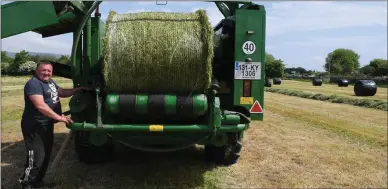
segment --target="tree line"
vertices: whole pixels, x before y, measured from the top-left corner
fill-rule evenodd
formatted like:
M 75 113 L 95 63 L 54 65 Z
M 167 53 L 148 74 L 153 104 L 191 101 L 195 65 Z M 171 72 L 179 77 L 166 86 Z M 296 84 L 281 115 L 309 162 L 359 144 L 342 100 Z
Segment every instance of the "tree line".
M 285 75 L 298 73 L 297 74 L 306 76 L 307 75 L 325 75 L 330 72 L 330 74 L 336 75 L 349 76 L 355 75 L 376 76 L 388 76 L 388 61 L 385 59 L 377 58 L 370 60 L 369 64 L 362 67 L 360 67 L 359 56 L 356 52 L 350 49 L 338 48 L 328 54 L 325 60 L 324 68 L 326 72 L 320 72 L 312 70 L 307 70 L 301 67 L 293 68 L 286 68 L 286 67 L 282 59 L 276 59 L 272 54 L 266 53 L 266 57 L 265 72 L 267 78 L 285 77 Z
M 16 53 L 14 58 L 7 56 L 6 52 L 5 51 L 1 51 L 1 73 L 4 74 L 18 74 L 29 73 L 35 69 L 37 64 L 40 60 L 47 60 L 64 64 L 69 64 L 70 62 L 70 57 L 65 55 L 63 55 L 58 58 L 54 56 L 46 55 L 32 55 L 28 53 L 30 52 L 23 50 L 19 51 L 21 52 Z
M 293 68 L 287 68 L 283 60 L 275 58 L 272 54 L 268 53 L 265 54 L 266 63 L 265 66 L 265 72 L 266 78 L 282 78 L 289 74 L 314 75 L 324 75 L 328 73 L 338 75 L 348 76 L 361 74 L 371 76 L 388 76 L 388 62 L 386 59 L 376 58 L 370 61 L 368 65 L 360 67 L 359 56 L 357 53 L 350 49 L 339 48 L 328 54 L 325 60 L 325 65 L 323 66 L 327 73 L 323 73 L 312 70 L 307 70 L 301 67 Z M 37 62 L 44 59 L 65 64 L 70 64 L 70 57 L 63 55 L 58 58 L 48 55 L 31 55 L 28 51 L 22 50 L 16 54 L 14 58 L 8 57 L 5 51 L 1 51 L 1 70 L 2 74 L 13 73 L 27 73 L 35 69 Z
M 373 76 L 388 76 L 388 61 L 385 59 L 377 58 L 370 60 L 369 64 L 362 67 L 361 68 L 359 60 L 360 56 L 354 50 L 348 49 L 339 48 L 328 54 L 325 65 L 324 66 L 325 70 L 331 73 L 335 74 L 346 75 L 357 74 L 361 74 Z

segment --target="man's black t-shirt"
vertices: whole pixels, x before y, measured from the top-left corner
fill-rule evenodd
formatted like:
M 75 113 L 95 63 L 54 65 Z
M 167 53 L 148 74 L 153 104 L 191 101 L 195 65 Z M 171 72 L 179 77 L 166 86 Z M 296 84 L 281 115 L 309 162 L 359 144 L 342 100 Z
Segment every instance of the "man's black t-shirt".
M 55 123 L 55 121 L 39 112 L 35 107 L 32 102 L 29 98 L 29 95 L 42 95 L 45 103 L 55 112 L 60 115 L 62 114 L 61 103 L 58 94 L 58 85 L 51 79 L 46 82 L 41 80 L 34 75 L 26 84 L 24 88 L 24 94 L 25 106 L 24 111 L 22 117 L 22 121 L 26 123 L 32 123 L 30 124 L 41 123 L 46 124 Z

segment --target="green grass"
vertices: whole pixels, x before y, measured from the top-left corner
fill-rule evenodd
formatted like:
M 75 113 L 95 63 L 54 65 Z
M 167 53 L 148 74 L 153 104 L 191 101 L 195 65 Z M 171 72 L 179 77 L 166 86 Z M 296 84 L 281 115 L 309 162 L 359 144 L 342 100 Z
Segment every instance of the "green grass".
M 22 77 L 2 77 L 2 89 L 1 94 L 2 98 L 1 109 L 1 119 L 2 123 L 11 123 L 20 120 L 24 108 L 24 104 L 23 89 L 26 81 L 32 77 L 29 76 Z M 53 77 L 54 81 L 61 87 L 66 88 L 72 88 L 72 83 L 70 79 L 57 78 Z M 64 111 L 68 110 L 68 105 L 70 98 L 61 99 L 62 106 Z
M 295 96 L 310 99 L 324 101 L 332 102 L 333 103 L 337 103 L 348 104 L 356 106 L 371 108 L 387 111 L 388 111 L 388 103 L 386 100 L 372 99 L 358 99 L 345 96 L 341 96 L 333 94 L 334 95 L 328 95 L 317 93 L 300 91 L 298 90 L 285 89 L 273 88 L 265 88 L 265 92 L 270 92 L 282 94 L 291 96 Z
M 79 188 L 90 189 L 119 188 L 279 188 L 386 188 L 387 168 L 387 126 L 387 112 L 375 109 L 367 109 L 345 104 L 329 103 L 324 101 L 314 100 L 266 92 L 264 107 L 265 113 L 263 122 L 253 121 L 250 128 L 245 134 L 241 158 L 238 163 L 229 167 L 217 166 L 203 162 L 203 148 L 195 147 L 181 151 L 169 153 L 148 153 L 129 150 L 119 145 L 116 150 L 116 160 L 107 164 L 87 165 L 78 161 L 73 144 L 69 146 L 55 173 L 48 173 L 46 177 L 47 182 L 54 181 L 60 185 L 56 188 Z M 2 188 L 18 188 L 17 179 L 23 171 L 25 152 L 24 144 L 21 138 L 19 110 L 23 107 L 23 94 L 15 91 L 14 95 L 2 96 L 2 160 L 1 165 L 2 173 Z M 58 152 L 69 130 L 62 124 L 56 124 L 55 137 L 52 160 Z M 62 101 L 66 111 L 69 98 Z M 69 81 L 57 83 L 64 85 Z
M 314 86 L 313 87 L 312 82 L 306 82 L 290 80 L 282 80 L 282 81 L 281 85 L 272 85 L 272 88 L 277 89 L 284 89 L 307 92 L 318 93 L 328 96 L 334 95 L 341 96 L 354 99 L 364 99 L 385 100 L 386 102 L 388 95 L 388 88 L 384 88 L 378 87 L 377 89 L 377 93 L 373 96 L 369 96 L 365 97 L 361 96 L 355 96 L 354 91 L 353 85 L 349 85 L 348 87 L 338 87 L 338 85 L 330 84 L 324 84 L 321 86 Z
M 295 78 L 287 78 L 283 80 L 285 80 L 298 81 L 311 83 L 312 81 L 311 79 Z M 377 86 L 380 88 L 388 88 L 388 84 L 386 82 L 382 81 L 375 81 Z M 337 82 L 332 81 L 330 82 L 326 80 L 323 80 L 323 84 L 326 84 L 337 85 Z M 345 77 L 344 79 L 346 79 Z M 353 83 L 352 84 L 353 86 Z
M 4 86 L 6 86 L 23 85 L 33 76 L 16 76 L 18 77 L 10 76 L 1 76 L 2 90 Z M 69 83 L 73 82 L 69 79 L 55 76 L 51 78 L 58 83 Z
M 384 126 L 375 123 L 376 127 L 369 125 L 375 122 L 369 122 L 369 124 L 361 123 L 363 124 L 351 123 L 349 119 L 341 119 L 344 117 L 338 116 L 333 115 L 336 114 L 346 114 L 350 116 L 350 112 L 356 113 L 352 116 L 360 120 L 363 120 L 359 118 L 366 115 L 363 114 L 369 114 L 378 113 L 378 115 L 382 115 L 383 117 L 379 117 L 375 115 L 372 116 L 376 118 L 376 123 L 382 123 L 381 120 L 384 122 L 384 116 L 386 120 L 387 115 L 382 114 L 382 111 L 368 111 L 368 113 L 361 111 L 350 109 L 348 105 L 338 108 L 338 106 L 336 111 L 334 108 L 336 106 L 330 106 L 323 103 L 314 103 L 310 102 L 310 104 L 316 106 L 305 110 L 303 110 L 296 105 L 300 104 L 303 108 L 307 106 L 307 102 L 301 101 L 300 103 L 296 100 L 291 97 L 284 97 L 277 95 L 270 94 L 271 96 L 277 99 L 276 103 L 270 103 L 268 108 L 276 112 L 280 112 L 284 115 L 291 116 L 297 120 L 306 122 L 310 125 L 314 127 L 323 128 L 335 133 L 339 134 L 358 141 L 362 141 L 369 144 L 387 147 L 387 135 L 386 137 L 387 128 L 381 126 Z M 289 107 L 285 108 L 281 104 L 287 99 L 294 100 Z M 329 111 L 333 111 L 329 117 L 320 112 L 327 112 Z M 349 111 L 349 113 L 341 112 L 342 111 Z M 274 104 L 278 104 L 278 106 L 274 106 Z

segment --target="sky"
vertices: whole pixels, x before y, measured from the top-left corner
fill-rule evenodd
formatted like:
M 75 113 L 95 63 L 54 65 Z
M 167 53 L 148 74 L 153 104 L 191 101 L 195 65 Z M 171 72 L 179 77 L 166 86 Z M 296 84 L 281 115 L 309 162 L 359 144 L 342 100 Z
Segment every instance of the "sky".
M 329 53 L 338 48 L 343 48 L 352 49 L 360 55 L 360 62 L 361 66 L 366 65 L 374 58 L 382 58 L 387 59 L 387 1 L 371 1 L 373 2 L 359 1 L 255 1 L 254 2 L 265 6 L 267 15 L 266 38 L 266 51 L 272 54 L 277 58 L 283 60 L 287 67 L 303 67 L 309 70 L 323 71 L 323 66 L 326 58 Z M 213 2 L 187 1 L 167 1 L 167 5 L 156 5 L 156 1 L 105 1 L 99 5 L 104 22 L 111 9 L 121 14 L 132 12 L 155 11 L 178 12 L 192 12 L 198 9 L 205 9 L 210 19 L 210 23 L 214 26 L 224 17 Z M 31 32 L 26 33 L 2 39 L 2 50 L 13 52 L 18 52 L 22 49 L 33 52 L 39 52 L 54 53 L 70 55 L 72 46 L 72 34 L 67 34 L 55 37 L 43 38 L 38 34 Z

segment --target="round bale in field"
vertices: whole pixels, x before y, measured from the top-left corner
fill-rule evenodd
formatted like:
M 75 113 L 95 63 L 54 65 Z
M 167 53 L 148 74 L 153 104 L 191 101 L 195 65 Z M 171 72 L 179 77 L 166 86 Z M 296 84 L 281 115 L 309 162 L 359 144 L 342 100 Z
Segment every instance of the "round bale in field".
M 338 86 L 341 87 L 348 87 L 349 81 L 345 79 L 342 79 L 338 81 Z
M 376 94 L 377 90 L 377 88 L 376 83 L 372 80 L 360 80 L 356 82 L 354 86 L 354 92 L 356 96 L 374 96 Z
M 266 79 L 265 82 L 265 87 L 271 87 L 272 85 L 271 80 L 270 79 Z
M 322 86 L 322 79 L 314 78 L 312 82 L 313 86 Z
M 281 83 L 281 79 L 279 78 L 274 78 L 273 80 L 273 84 L 276 85 L 280 85 Z

